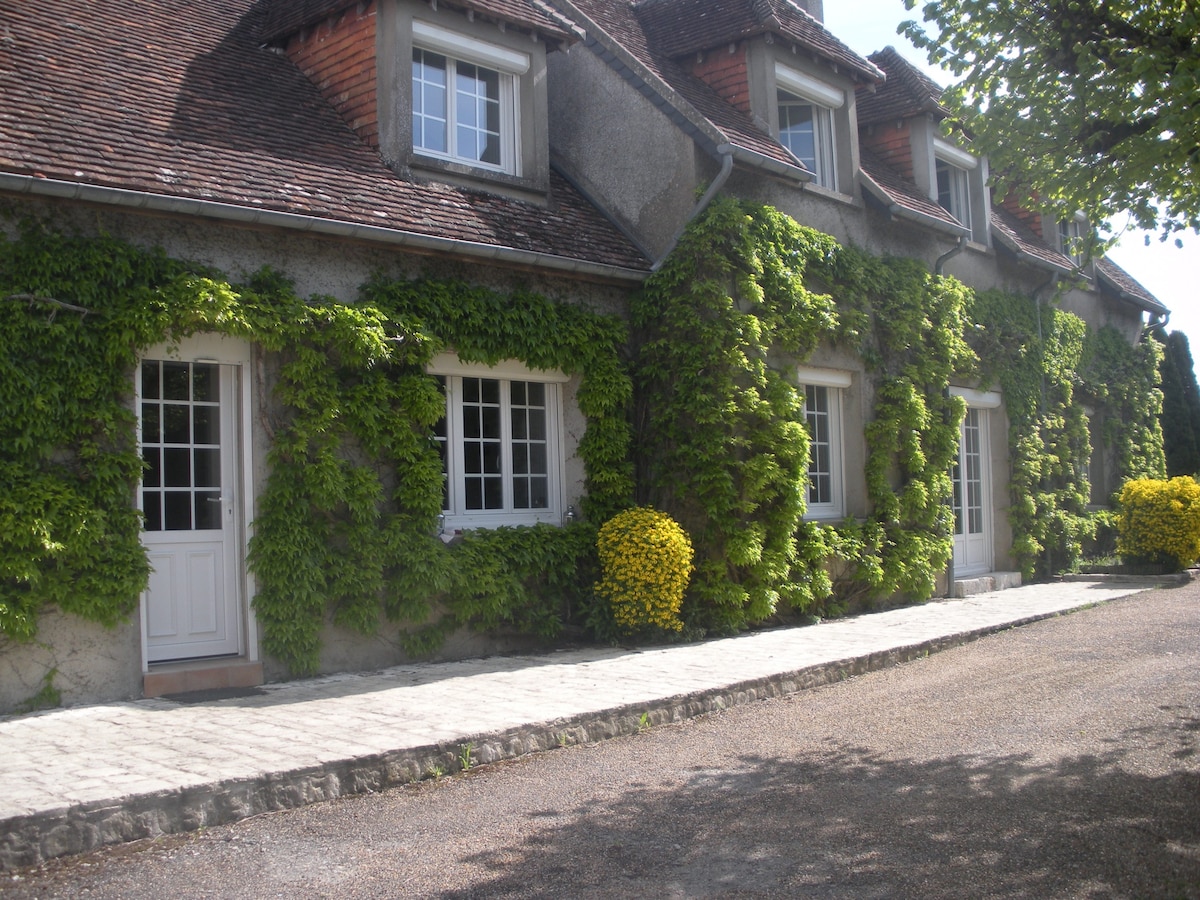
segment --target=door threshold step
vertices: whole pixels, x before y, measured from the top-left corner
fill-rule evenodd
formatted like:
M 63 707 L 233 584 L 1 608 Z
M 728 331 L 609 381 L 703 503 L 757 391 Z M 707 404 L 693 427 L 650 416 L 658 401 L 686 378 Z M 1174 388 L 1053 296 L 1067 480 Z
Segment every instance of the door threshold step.
M 200 691 L 255 687 L 264 683 L 262 663 L 239 659 L 217 660 L 205 660 L 163 664 L 152 668 L 143 678 L 143 696 L 149 698 Z
M 1020 587 L 1022 583 L 1022 577 L 1020 572 L 992 572 L 984 574 L 955 580 L 954 597 L 960 598 L 1011 588 Z

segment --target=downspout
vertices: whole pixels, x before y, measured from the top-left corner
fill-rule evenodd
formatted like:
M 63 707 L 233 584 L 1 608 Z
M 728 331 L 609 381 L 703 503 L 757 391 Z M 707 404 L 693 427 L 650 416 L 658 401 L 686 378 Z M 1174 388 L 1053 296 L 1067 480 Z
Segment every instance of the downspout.
M 721 168 L 685 221 L 672 237 L 667 247 L 657 260 L 652 265 L 651 272 L 657 272 L 677 245 L 687 227 L 697 218 L 701 215 L 727 181 L 732 171 L 734 148 L 728 144 L 722 144 L 716 148 L 721 157 Z
M 1150 322 L 1142 329 L 1140 337 L 1143 339 L 1153 331 L 1157 329 L 1165 329 L 1169 322 L 1171 314 L 1169 311 L 1162 315 L 1153 316 Z
M 956 246 L 944 254 L 938 257 L 934 265 L 934 274 L 942 277 L 945 264 L 951 259 L 958 255 L 965 250 L 968 242 L 968 236 L 962 234 L 958 239 Z

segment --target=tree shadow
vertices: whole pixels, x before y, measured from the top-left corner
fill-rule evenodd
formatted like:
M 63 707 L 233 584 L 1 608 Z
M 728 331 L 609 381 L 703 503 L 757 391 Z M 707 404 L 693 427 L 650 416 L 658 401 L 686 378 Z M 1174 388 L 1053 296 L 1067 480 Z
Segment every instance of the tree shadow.
M 990 759 L 961 755 L 929 761 L 906 760 L 858 747 L 833 745 L 786 759 L 744 755 L 733 771 L 693 768 L 686 780 L 665 786 L 653 784 L 653 773 L 636 789 L 607 804 L 538 812 L 538 829 L 527 840 L 461 860 L 489 873 L 465 892 L 445 892 L 442 897 L 559 897 L 567 884 L 573 897 L 653 896 L 822 897 L 1200 897 L 1200 771 L 1155 772 L 1144 760 L 1194 756 L 1200 721 L 1190 710 L 1178 709 L 1171 729 L 1141 729 L 1123 734 L 1104 755 L 1082 755 L 1046 764 L 1025 753 Z

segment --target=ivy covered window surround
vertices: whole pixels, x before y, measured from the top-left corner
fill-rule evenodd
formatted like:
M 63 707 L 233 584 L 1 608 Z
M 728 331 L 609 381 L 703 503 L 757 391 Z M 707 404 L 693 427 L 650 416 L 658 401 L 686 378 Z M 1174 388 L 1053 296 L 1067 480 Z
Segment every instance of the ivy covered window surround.
M 469 528 L 561 522 L 563 507 L 561 472 L 563 468 L 562 384 L 569 380 L 563 373 L 532 370 L 518 362 L 508 361 L 495 366 L 463 363 L 451 354 L 441 354 L 430 364 L 429 371 L 437 376 L 446 398 L 446 415 L 434 426 L 444 472 L 443 514 L 447 533 Z
M 531 67 L 529 55 L 472 38 L 429 24 L 414 20 L 412 66 L 412 123 L 413 149 L 417 152 L 520 176 L 516 110 L 519 99 L 518 79 Z
M 777 64 L 775 73 L 779 140 L 804 166 L 814 173 L 816 184 L 836 191 L 838 184 L 836 165 L 834 114 L 844 106 L 843 92 L 807 75 Z
M 805 417 L 809 438 L 809 454 L 807 496 L 807 518 L 816 519 L 841 518 L 845 513 L 843 473 L 844 452 L 842 418 L 843 392 L 851 383 L 851 373 L 824 369 L 802 368 L 797 371 L 797 378 L 803 389 Z

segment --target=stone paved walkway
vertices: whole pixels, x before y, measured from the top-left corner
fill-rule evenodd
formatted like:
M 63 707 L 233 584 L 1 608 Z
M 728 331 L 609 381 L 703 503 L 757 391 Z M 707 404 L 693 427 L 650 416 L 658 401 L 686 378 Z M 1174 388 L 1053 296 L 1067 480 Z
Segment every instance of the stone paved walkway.
M 1145 590 L 1148 583 L 1067 582 L 1032 586 L 825 622 L 812 627 L 779 629 L 697 644 L 628 651 L 604 648 L 398 667 L 374 673 L 342 675 L 265 686 L 249 695 L 195 703 L 156 699 L 80 707 L 0 720 L 0 870 L 115 843 L 206 826 L 354 792 L 377 790 L 458 769 L 466 752 L 474 765 L 570 743 L 597 740 L 765 697 L 783 695 L 960 644 L 984 634 Z

